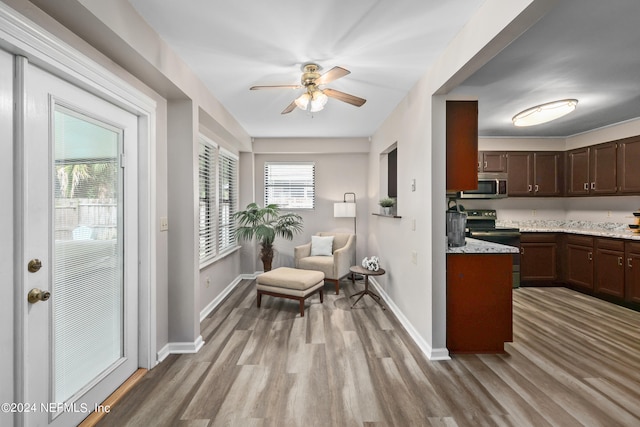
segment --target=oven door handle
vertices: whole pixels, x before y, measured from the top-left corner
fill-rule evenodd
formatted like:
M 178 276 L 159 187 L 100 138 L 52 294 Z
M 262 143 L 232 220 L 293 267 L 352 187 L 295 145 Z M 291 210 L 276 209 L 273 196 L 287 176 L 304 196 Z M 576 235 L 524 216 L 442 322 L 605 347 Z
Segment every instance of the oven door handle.
M 522 234 L 519 232 L 510 232 L 488 231 L 470 231 L 470 237 L 478 236 L 481 237 L 487 236 L 504 237 L 512 237 L 519 236 Z

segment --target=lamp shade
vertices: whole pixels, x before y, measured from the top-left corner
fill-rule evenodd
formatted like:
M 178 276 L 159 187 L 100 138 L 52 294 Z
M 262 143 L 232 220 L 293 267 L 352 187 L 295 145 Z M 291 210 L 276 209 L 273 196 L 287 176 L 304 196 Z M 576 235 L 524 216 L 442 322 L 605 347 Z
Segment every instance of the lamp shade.
M 349 217 L 356 218 L 356 203 L 352 202 L 335 202 L 334 205 L 334 217 Z

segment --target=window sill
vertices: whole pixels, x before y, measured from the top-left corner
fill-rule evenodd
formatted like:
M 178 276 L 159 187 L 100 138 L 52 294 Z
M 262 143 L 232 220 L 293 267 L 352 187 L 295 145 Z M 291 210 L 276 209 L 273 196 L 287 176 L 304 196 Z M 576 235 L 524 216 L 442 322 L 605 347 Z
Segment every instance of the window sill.
M 372 215 L 377 216 L 383 217 L 396 218 L 402 218 L 402 216 L 390 214 L 388 215 L 377 213 L 372 213 Z
M 199 269 L 201 270 L 211 265 L 220 260 L 225 258 L 230 255 L 238 251 L 241 247 L 240 245 L 237 245 L 233 247 L 226 250 L 213 258 L 207 260 L 200 264 Z

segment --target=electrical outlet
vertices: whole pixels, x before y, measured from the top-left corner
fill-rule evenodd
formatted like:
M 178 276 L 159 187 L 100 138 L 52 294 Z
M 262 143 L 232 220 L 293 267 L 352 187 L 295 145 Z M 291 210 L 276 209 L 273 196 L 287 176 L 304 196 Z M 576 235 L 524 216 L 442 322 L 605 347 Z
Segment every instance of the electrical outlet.
M 416 179 L 412 179 L 411 184 L 411 191 L 414 192 L 416 191 Z
M 168 218 L 166 217 L 160 217 L 160 231 L 168 231 Z
M 536 216 L 537 212 L 536 208 L 535 210 L 534 208 L 532 211 L 532 216 Z
M 416 251 L 412 251 L 411 254 L 411 263 L 415 265 L 417 265 L 417 253 Z
M 612 216 L 612 212 L 611 211 L 607 211 L 607 217 L 611 218 L 610 217 Z
M 211 283 L 211 280 L 209 276 L 207 276 L 205 280 L 205 284 L 206 288 L 209 288 Z

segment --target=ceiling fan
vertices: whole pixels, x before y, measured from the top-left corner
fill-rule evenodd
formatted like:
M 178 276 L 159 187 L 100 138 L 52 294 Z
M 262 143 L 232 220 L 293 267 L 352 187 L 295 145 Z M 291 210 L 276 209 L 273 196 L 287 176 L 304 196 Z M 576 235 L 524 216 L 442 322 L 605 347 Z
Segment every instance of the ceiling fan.
M 281 114 L 286 114 L 291 112 L 297 107 L 303 110 L 307 110 L 311 112 L 316 112 L 322 110 L 329 97 L 348 103 L 357 107 L 362 106 L 366 101 L 365 99 L 329 88 L 320 89 L 319 86 L 329 83 L 350 74 L 350 71 L 338 66 L 334 67 L 322 75 L 319 73 L 320 67 L 314 63 L 309 63 L 302 66 L 301 85 L 282 85 L 252 86 L 249 90 L 276 89 L 298 89 L 305 88 L 305 92 L 293 101 L 283 110 Z

